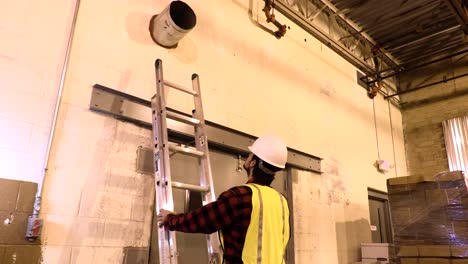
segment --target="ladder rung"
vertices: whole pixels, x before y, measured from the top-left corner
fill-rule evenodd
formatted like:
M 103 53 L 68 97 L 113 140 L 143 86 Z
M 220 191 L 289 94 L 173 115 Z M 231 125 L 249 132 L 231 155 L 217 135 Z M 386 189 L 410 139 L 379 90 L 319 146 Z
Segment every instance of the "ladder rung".
M 190 190 L 195 191 L 204 192 L 208 192 L 210 188 L 209 186 L 202 186 L 189 184 L 178 182 L 176 182 L 172 181 L 172 187 L 180 189 Z
M 185 154 L 193 156 L 200 157 L 204 156 L 204 152 L 200 151 L 195 148 L 182 145 L 178 145 L 177 143 L 169 142 L 169 149 L 176 152 Z
M 196 125 L 200 124 L 200 120 L 182 115 L 180 114 L 168 111 L 167 112 L 167 117 L 172 119 L 178 121 L 189 124 L 194 125 Z
M 170 87 L 174 88 L 178 90 L 192 95 L 196 95 L 197 93 L 194 91 L 186 88 L 182 86 L 180 86 L 176 84 L 165 80 L 164 83 L 166 85 Z

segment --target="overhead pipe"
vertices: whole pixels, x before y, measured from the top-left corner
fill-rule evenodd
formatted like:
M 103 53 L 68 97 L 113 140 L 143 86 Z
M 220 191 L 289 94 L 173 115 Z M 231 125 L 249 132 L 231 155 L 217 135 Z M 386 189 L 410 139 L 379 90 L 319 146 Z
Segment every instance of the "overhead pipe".
M 456 30 L 460 28 L 460 24 L 456 26 L 452 27 L 429 35 L 407 43 L 391 48 L 383 48 L 384 51 L 366 59 L 372 59 L 370 58 L 378 57 L 385 53 L 390 53 L 394 51 L 399 50 L 405 47 L 410 46 L 439 35 L 444 33 L 448 33 Z
M 40 212 L 41 206 L 42 194 L 44 187 L 43 188 L 48 169 L 48 163 L 50 158 L 50 154 L 52 146 L 58 118 L 65 81 L 67 73 L 72 44 L 75 31 L 78 14 L 80 6 L 80 0 L 76 0 L 74 10 L 74 14 L 72 22 L 68 39 L 67 46 L 63 63 L 58 93 L 55 105 L 55 109 L 50 131 L 46 152 L 45 157 L 43 173 L 39 182 L 39 187 L 36 196 L 34 206 L 33 214 L 29 218 L 28 222 L 27 239 L 30 241 L 35 241 L 40 235 L 40 230 L 42 226 L 42 220 L 38 218 Z
M 439 84 L 448 82 L 449 81 L 461 78 L 467 76 L 468 76 L 468 73 L 460 75 L 459 75 L 449 78 L 444 79 L 440 81 L 435 82 L 428 84 L 420 86 L 407 90 L 395 93 L 395 94 L 390 95 L 383 97 L 386 99 L 403 94 L 405 94 L 413 92 L 425 88 Z
M 452 58 L 452 57 L 464 54 L 468 52 L 468 50 L 464 50 L 464 51 L 451 55 L 431 61 L 430 62 L 415 66 L 415 67 L 408 69 L 407 69 L 403 72 L 410 72 L 418 69 L 425 66 L 436 63 L 440 61 L 441 61 Z M 367 83 L 369 85 L 376 83 L 379 81 L 382 81 L 386 79 L 394 76 L 404 71 L 397 71 L 393 73 L 382 77 L 381 75 L 379 80 L 374 80 Z M 386 98 L 387 98 L 387 96 L 383 96 Z
M 441 40 L 436 44 L 426 45 L 420 49 L 416 48 L 412 49 L 407 49 L 409 50 L 408 54 L 402 54 L 401 59 L 405 65 L 416 64 L 417 66 L 417 62 L 425 61 L 425 60 L 436 57 L 437 55 L 441 54 L 446 51 L 452 50 L 459 47 L 464 46 L 464 44 L 461 44 L 458 39 L 453 41 L 449 40 Z M 442 49 L 436 46 L 444 46 L 446 46 Z M 423 50 L 423 52 L 420 51 Z
M 436 96 L 438 97 L 433 97 L 429 99 L 425 99 L 409 102 L 411 103 L 406 103 L 402 104 L 401 109 L 405 110 L 424 105 L 445 101 L 459 97 L 468 95 L 468 90 L 459 90 L 446 95 Z
M 402 49 L 402 48 L 416 44 L 423 41 L 439 35 L 442 34 L 451 32 L 459 29 L 461 25 L 457 25 L 435 33 L 429 35 L 401 45 L 393 48 L 391 48 L 385 49 L 389 52 Z
M 283 25 L 277 21 L 273 12 L 274 8 L 275 8 L 274 4 L 272 0 L 266 0 L 264 8 L 262 10 L 265 14 L 268 23 L 272 23 L 279 29 L 273 34 L 279 39 L 285 35 L 287 27 L 286 25 Z
M 427 53 L 425 53 L 417 57 L 410 57 L 406 56 L 407 58 L 404 63 L 407 65 L 412 62 L 416 62 L 421 60 L 424 58 L 430 57 L 441 53 L 445 51 L 453 49 L 458 47 L 462 47 L 465 45 L 462 43 L 457 42 L 459 41 L 453 41 L 448 43 L 440 41 L 439 40 L 439 45 L 443 45 L 445 47 L 441 49 L 437 49 L 439 48 L 433 46 L 428 48 L 428 49 Z M 454 56 L 451 55 L 447 56 L 449 57 L 449 58 Z M 418 50 L 414 51 L 417 52 L 417 51 Z
M 380 80 L 383 80 L 394 76 L 402 72 L 403 72 L 403 67 L 405 66 L 400 66 L 400 68 L 394 67 L 396 68 L 389 68 L 379 71 L 372 75 L 367 75 L 360 78 L 361 80 L 367 84 L 371 84 L 376 82 L 376 80 L 369 81 L 365 81 L 366 78 L 370 78 L 376 74 L 379 74 L 391 71 L 393 71 L 394 72 L 387 75 L 383 76 L 382 75 Z M 468 52 L 468 48 L 464 50 L 460 51 L 450 55 L 444 56 L 444 57 L 421 64 L 415 66 L 404 70 L 406 72 L 412 71 L 420 68 L 426 66 L 430 65 L 437 62 L 452 58 L 453 57 L 464 54 Z M 411 60 L 411 61 L 423 58 L 434 54 L 427 54 L 416 58 Z M 444 50 L 440 50 L 436 52 L 438 53 Z M 452 46 L 448 48 L 452 48 L 455 46 Z

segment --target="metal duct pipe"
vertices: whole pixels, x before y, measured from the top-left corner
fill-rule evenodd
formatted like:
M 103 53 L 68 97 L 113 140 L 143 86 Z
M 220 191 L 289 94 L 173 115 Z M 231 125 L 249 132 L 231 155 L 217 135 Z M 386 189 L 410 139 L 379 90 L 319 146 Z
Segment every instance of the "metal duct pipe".
M 70 30 L 66 51 L 65 57 L 63 63 L 61 76 L 57 98 L 55 106 L 55 110 L 53 120 L 51 126 L 49 138 L 46 152 L 45 156 L 44 167 L 43 173 L 41 178 L 39 188 L 37 193 L 34 207 L 33 216 L 37 216 L 40 211 L 41 201 L 41 197 L 43 189 L 44 182 L 47 174 L 49 158 L 54 136 L 57 123 L 58 114 L 60 109 L 61 100 L 68 67 L 71 50 L 72 43 L 76 26 L 77 18 L 80 5 L 80 0 L 76 0 L 74 11 L 74 14 Z

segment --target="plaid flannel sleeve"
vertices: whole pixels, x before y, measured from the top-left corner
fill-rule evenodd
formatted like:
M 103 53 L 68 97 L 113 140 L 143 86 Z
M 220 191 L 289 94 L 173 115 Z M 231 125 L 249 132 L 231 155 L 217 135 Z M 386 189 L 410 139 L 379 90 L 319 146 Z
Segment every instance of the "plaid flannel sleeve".
M 222 193 L 216 201 L 185 214 L 174 214 L 168 215 L 167 219 L 164 224 L 166 230 L 175 231 L 179 231 L 187 233 L 202 233 L 209 234 L 220 230 L 227 226 L 231 225 L 233 220 L 236 219 L 237 212 L 236 208 L 239 208 L 239 203 L 243 201 L 242 197 L 239 197 L 239 193 L 245 193 L 243 185 L 242 187 L 235 187 Z

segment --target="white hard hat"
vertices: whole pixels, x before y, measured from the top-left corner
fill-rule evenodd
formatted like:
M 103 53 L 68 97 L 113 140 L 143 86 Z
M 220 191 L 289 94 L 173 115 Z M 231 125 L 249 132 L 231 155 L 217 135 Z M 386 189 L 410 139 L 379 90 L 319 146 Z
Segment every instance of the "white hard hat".
M 276 167 L 280 168 L 284 168 L 287 161 L 287 147 L 280 138 L 274 135 L 266 135 L 258 138 L 253 144 L 253 145 L 248 147 L 250 151 L 262 160 Z

